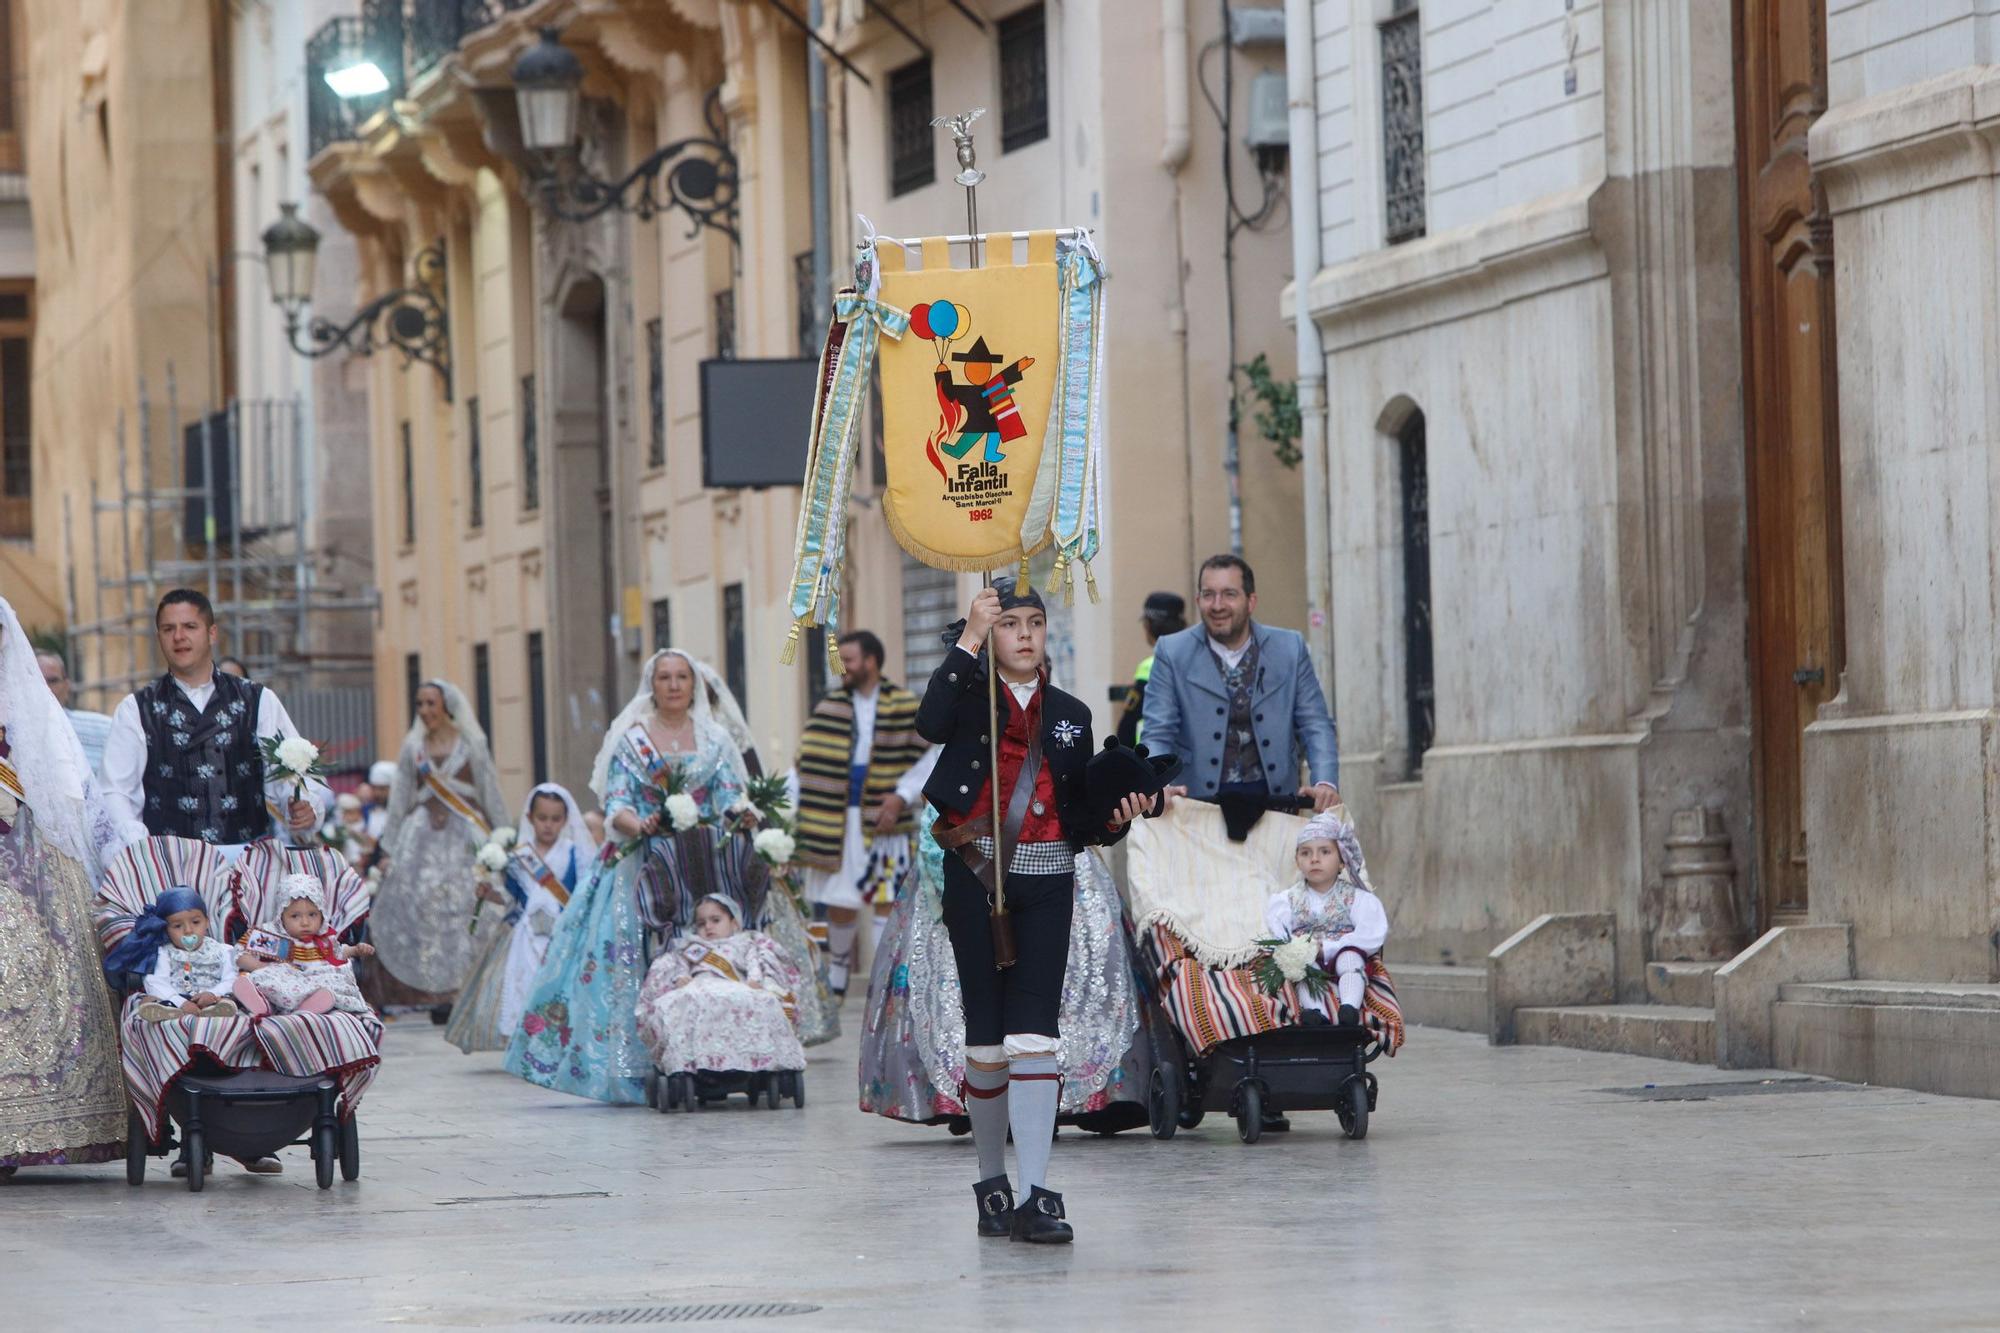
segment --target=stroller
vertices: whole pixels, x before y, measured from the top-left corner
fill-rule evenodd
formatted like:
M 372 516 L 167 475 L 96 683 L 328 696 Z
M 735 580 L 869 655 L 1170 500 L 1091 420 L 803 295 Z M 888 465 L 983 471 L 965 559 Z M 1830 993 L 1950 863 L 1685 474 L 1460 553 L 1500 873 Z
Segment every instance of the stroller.
M 1197 1126 L 1210 1110 L 1234 1116 L 1243 1143 L 1258 1142 L 1269 1114 L 1333 1109 L 1348 1138 L 1363 1139 L 1378 1099 L 1378 1082 L 1367 1066 L 1384 1054 L 1393 1055 L 1402 1038 L 1402 1020 L 1387 970 L 1379 956 L 1368 959 L 1362 1027 L 1299 1026 L 1300 1004 L 1292 985 L 1268 995 L 1245 966 L 1256 956 L 1267 899 L 1295 879 L 1293 849 L 1304 797 L 1231 799 L 1227 811 L 1206 803 L 1184 802 L 1162 819 L 1142 822 L 1133 829 L 1129 863 L 1130 909 L 1150 998 L 1165 1018 L 1150 1025 L 1157 1038 L 1148 1103 L 1150 1130 L 1158 1140 Z
M 129 1092 L 127 1178 L 133 1187 L 144 1184 L 147 1156 L 165 1156 L 178 1148 L 190 1192 L 202 1191 L 214 1153 L 245 1158 L 266 1156 L 292 1144 L 311 1148 L 319 1188 L 331 1188 L 336 1168 L 350 1182 L 360 1175 L 360 1148 L 356 1110 L 379 1065 L 380 1021 L 373 1014 L 334 1013 L 205 1018 L 186 1016 L 154 1024 L 138 1017 L 144 977 L 132 974 L 112 980 L 119 1005 L 123 1063 Z M 108 868 L 96 902 L 96 922 L 104 949 L 114 946 L 157 895 L 175 884 L 196 886 L 205 894 L 218 937 L 233 942 L 252 923 L 273 918 L 279 881 L 289 873 L 311 874 L 326 887 L 330 928 L 345 934 L 366 919 L 369 888 L 336 853 L 321 849 L 298 851 L 257 843 L 234 865 L 225 865 L 214 848 L 193 840 L 156 836 L 127 849 Z
M 639 912 L 647 929 L 647 969 L 692 918 L 695 906 L 704 896 L 721 895 L 740 905 L 743 930 L 767 931 L 783 904 L 774 902 L 770 871 L 748 837 L 702 825 L 664 838 L 664 852 L 645 867 L 638 879 Z M 788 1097 L 796 1108 L 805 1105 L 804 1069 L 666 1071 L 656 1067 L 646 1076 L 646 1102 L 662 1113 L 677 1109 L 692 1112 L 711 1103 L 723 1103 L 740 1091 L 754 1110 L 760 1099 L 768 1109 L 777 1110 Z M 794 995 L 815 983 L 807 959 L 791 959 Z

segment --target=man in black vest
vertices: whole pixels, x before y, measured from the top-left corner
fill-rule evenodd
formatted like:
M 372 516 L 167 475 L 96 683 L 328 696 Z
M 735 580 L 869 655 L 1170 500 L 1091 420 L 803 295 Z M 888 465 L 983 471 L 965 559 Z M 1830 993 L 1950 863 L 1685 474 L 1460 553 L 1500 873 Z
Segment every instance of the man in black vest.
M 293 783 L 266 783 L 261 740 L 268 736 L 293 737 L 298 733 L 277 695 L 261 684 L 215 670 L 214 651 L 217 634 L 212 607 L 205 596 L 187 588 L 168 592 L 156 609 L 156 632 L 169 671 L 119 702 L 104 752 L 105 794 L 118 813 L 143 823 L 150 834 L 196 839 L 230 849 L 282 834 L 309 837 L 322 820 L 326 788 L 309 783 L 305 799 L 296 799 Z

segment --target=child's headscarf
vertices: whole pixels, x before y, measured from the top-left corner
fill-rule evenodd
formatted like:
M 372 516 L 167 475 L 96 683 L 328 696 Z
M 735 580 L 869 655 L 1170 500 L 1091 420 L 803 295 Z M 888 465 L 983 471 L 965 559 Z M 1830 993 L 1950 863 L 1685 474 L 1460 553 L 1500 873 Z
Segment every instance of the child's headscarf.
M 744 926 L 744 916 L 742 907 L 731 898 L 725 895 L 712 893 L 705 896 L 697 902 L 697 906 L 702 902 L 714 902 L 723 907 L 730 915 L 740 931 Z
M 137 917 L 130 931 L 104 959 L 103 969 L 116 986 L 121 984 L 125 974 L 152 971 L 158 948 L 167 943 L 169 917 L 188 910 L 207 911 L 203 897 L 192 887 L 176 886 L 164 891 Z
M 1345 806 L 1341 806 L 1312 816 L 1300 830 L 1296 846 L 1315 840 L 1332 840 L 1338 847 L 1344 863 L 1343 873 L 1357 885 L 1369 886 L 1365 861 L 1354 825 L 1345 813 Z
M 345 966 L 345 960 L 338 955 L 338 933 L 332 929 L 328 914 L 325 887 L 319 879 L 311 875 L 296 873 L 287 875 L 281 880 L 278 909 L 279 922 L 273 933 L 285 935 L 282 925 L 282 915 L 294 902 L 302 900 L 312 903 L 322 914 L 322 931 L 309 941 L 321 952 L 323 960 L 335 966 Z

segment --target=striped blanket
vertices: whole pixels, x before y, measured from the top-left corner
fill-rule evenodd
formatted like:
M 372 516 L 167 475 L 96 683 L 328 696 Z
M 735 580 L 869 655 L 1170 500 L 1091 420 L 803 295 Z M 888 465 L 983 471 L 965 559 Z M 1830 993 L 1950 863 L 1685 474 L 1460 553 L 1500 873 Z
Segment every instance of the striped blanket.
M 374 1014 L 335 1013 L 223 1018 L 180 1017 L 158 1024 L 137 1017 L 143 994 L 129 997 L 121 1022 L 122 1059 L 130 1094 L 151 1138 L 158 1139 L 165 1100 L 175 1080 L 204 1058 L 228 1068 L 266 1068 L 292 1075 L 333 1074 L 341 1081 L 343 1114 L 353 1114 L 377 1074 L 382 1024 Z M 279 879 L 286 873 L 311 873 L 327 887 L 330 927 L 344 931 L 367 916 L 369 889 L 337 855 L 320 850 L 292 851 L 261 843 L 248 850 L 239 866 L 224 866 L 212 848 L 191 840 L 157 837 L 132 845 L 110 865 L 98 894 L 96 917 L 102 946 L 107 950 L 129 933 L 133 920 L 162 889 L 176 883 L 200 887 L 216 921 L 251 922 L 268 918 Z
M 1196 1054 L 1203 1055 L 1225 1040 L 1268 1032 L 1298 1023 L 1301 1008 L 1294 988 L 1288 984 L 1276 995 L 1267 995 L 1255 982 L 1248 967 L 1216 968 L 1205 966 L 1184 941 L 1165 925 L 1155 923 L 1140 935 L 1141 962 L 1172 1024 Z M 1391 1056 L 1403 1044 L 1404 1024 L 1390 974 L 1379 955 L 1368 960 L 1363 1020 Z

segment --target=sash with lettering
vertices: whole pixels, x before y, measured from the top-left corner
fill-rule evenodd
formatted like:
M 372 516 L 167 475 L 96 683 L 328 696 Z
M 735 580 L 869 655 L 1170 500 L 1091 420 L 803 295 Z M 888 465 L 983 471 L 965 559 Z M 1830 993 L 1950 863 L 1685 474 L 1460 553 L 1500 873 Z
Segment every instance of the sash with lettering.
M 511 859 L 516 863 L 520 870 L 554 897 L 558 904 L 567 907 L 570 896 L 569 891 L 530 844 L 524 841 L 517 843 L 511 854 Z
M 663 792 L 667 791 L 669 782 L 669 769 L 667 759 L 652 742 L 644 724 L 634 724 L 621 740 L 626 759 L 636 772 L 641 774 L 647 785 Z
M 470 824 L 482 842 L 492 833 L 491 825 L 466 798 L 454 790 L 443 776 L 437 772 L 426 757 L 418 761 L 416 768 L 418 776 L 438 798 L 444 806 Z

